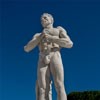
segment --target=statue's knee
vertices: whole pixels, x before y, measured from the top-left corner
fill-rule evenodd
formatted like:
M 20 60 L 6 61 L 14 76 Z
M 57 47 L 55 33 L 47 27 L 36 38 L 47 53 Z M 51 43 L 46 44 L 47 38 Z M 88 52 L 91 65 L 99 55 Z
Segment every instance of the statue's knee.
M 40 84 L 39 82 L 39 89 L 42 93 L 43 92 L 46 90 L 46 85 L 42 83 Z
M 38 80 L 39 89 L 40 88 L 46 89 L 46 82 Z
M 47 91 L 43 88 L 39 88 L 40 95 L 41 94 L 45 94 L 45 91 Z
M 58 82 L 55 84 L 57 92 L 65 91 L 64 90 L 64 83 L 62 82 Z

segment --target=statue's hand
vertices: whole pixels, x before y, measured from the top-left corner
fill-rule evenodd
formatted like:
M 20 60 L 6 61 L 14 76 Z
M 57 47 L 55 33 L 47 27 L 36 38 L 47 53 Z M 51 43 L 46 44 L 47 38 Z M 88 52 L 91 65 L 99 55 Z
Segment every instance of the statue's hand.
M 44 35 L 46 34 L 42 33 L 40 35 L 40 39 L 44 38 Z
M 44 34 L 44 38 L 49 41 L 52 41 L 52 36 L 47 34 Z
M 47 39 L 51 38 L 51 35 L 48 34 L 50 33 L 48 29 L 44 29 L 42 33 L 43 33 L 44 38 Z

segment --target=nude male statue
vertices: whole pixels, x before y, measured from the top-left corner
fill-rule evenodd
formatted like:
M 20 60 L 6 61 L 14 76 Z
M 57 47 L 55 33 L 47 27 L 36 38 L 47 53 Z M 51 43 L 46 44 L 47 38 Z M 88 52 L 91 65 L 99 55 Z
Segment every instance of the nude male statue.
M 73 43 L 67 34 L 66 30 L 60 26 L 59 26 L 56 28 L 53 27 L 54 20 L 51 14 L 45 13 L 41 16 L 41 22 L 43 29 L 44 30 L 40 33 L 37 33 L 33 36 L 32 40 L 28 42 L 26 46 L 24 46 L 24 50 L 27 52 L 31 51 L 34 48 L 38 45 L 40 51 L 39 56 L 38 66 L 37 75 L 37 81 L 36 88 L 37 96 L 37 100 L 51 100 L 51 82 L 50 75 L 52 75 L 57 93 L 57 100 L 67 100 L 66 94 L 64 86 L 64 73 L 62 61 L 60 53 L 60 48 L 71 48 L 73 45 Z

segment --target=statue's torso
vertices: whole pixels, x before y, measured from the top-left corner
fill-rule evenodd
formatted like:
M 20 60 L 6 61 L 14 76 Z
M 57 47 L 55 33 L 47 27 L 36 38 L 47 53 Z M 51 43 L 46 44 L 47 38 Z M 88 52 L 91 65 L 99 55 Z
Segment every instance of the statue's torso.
M 39 46 L 40 53 L 41 52 L 46 52 L 44 53 L 48 52 L 52 51 L 50 50 L 56 47 L 59 48 L 59 45 L 55 43 L 52 43 L 52 41 L 49 41 L 44 38 L 40 41 Z M 52 28 L 54 29 L 50 29 L 46 30 L 49 31 L 45 34 L 48 34 L 52 36 L 57 36 L 59 39 L 59 30 L 56 28 Z M 43 34 L 45 33 L 40 33 Z M 44 30 L 45 30 L 45 29 L 44 28 Z

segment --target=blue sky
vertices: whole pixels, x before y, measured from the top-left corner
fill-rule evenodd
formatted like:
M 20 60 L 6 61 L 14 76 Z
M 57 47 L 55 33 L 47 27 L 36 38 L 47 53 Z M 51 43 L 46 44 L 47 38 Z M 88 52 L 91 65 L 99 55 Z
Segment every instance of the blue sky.
M 41 32 L 42 28 L 40 22 L 40 17 L 42 13 L 47 12 L 53 15 L 55 20 L 54 27 L 56 27 L 60 25 L 62 26 L 67 30 L 68 34 L 71 38 L 74 43 L 74 45 L 72 49 L 62 49 L 61 52 L 63 61 L 65 76 L 65 84 L 66 92 L 69 93 L 75 91 L 97 90 L 100 90 L 100 4 L 99 0 L 80 0 L 82 1 L 76 0 L 67 1 L 63 0 L 57 0 L 53 1 L 47 0 L 32 0 L 5 0 L 1 2 L 0 3 L 1 4 L 0 9 L 1 20 L 0 27 L 0 42 L 1 40 L 0 47 L 1 45 L 0 52 L 0 87 L 1 89 L 0 94 L 1 100 L 35 100 L 35 83 L 37 76 L 36 77 L 37 72 L 38 52 L 39 52 L 37 47 L 32 51 L 30 53 L 26 53 L 23 51 L 23 47 L 32 37 L 35 33 L 40 32 Z M 53 89 L 53 99 L 57 98 L 56 97 L 56 93 L 54 87 Z

